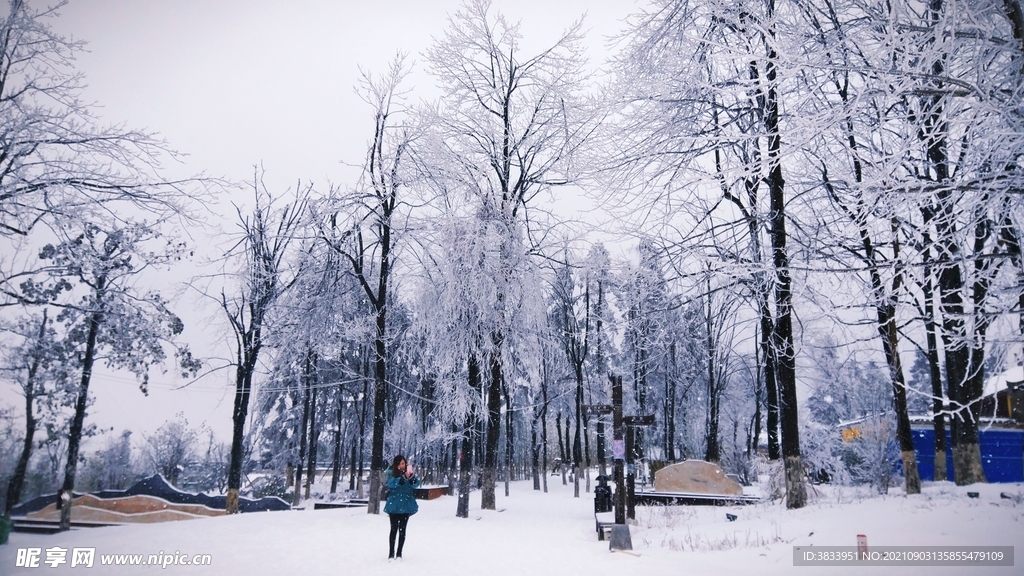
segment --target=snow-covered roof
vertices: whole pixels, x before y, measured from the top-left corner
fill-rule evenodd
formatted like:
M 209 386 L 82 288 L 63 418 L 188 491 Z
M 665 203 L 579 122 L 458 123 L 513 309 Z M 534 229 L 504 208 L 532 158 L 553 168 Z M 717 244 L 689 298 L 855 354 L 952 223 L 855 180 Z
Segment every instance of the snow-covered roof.
M 1016 366 L 986 380 L 984 386 L 984 396 L 994 395 L 1014 384 L 1018 384 L 1024 382 L 1024 366 Z
M 884 417 L 886 414 L 885 410 L 877 413 L 869 414 L 853 419 L 839 422 L 836 426 L 836 428 L 842 429 L 876 419 Z

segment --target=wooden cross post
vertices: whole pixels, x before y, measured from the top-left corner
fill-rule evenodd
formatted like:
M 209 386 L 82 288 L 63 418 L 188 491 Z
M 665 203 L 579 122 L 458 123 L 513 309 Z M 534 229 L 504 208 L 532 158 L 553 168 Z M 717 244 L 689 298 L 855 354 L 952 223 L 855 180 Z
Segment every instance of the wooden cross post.
M 627 453 L 627 465 L 628 469 L 627 482 L 627 510 L 626 514 L 629 519 L 635 519 L 635 467 L 638 446 L 636 446 L 634 428 L 640 426 L 649 426 L 654 424 L 654 416 L 653 415 L 631 416 L 626 416 L 622 418 L 623 424 L 626 428 L 626 438 L 625 442 Z
M 609 375 L 612 385 L 613 423 L 613 443 L 614 479 L 616 487 L 614 496 L 615 514 L 615 524 L 625 524 L 625 496 L 624 473 L 625 444 L 623 434 L 624 430 L 622 409 L 623 405 L 622 390 L 622 376 Z

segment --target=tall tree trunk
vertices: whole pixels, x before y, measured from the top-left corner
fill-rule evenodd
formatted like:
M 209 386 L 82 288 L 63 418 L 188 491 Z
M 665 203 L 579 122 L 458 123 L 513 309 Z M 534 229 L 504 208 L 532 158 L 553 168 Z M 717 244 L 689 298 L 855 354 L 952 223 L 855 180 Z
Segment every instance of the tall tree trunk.
M 882 338 L 884 352 L 889 368 L 897 422 L 897 434 L 903 465 L 905 481 L 905 490 L 907 494 L 919 494 L 921 490 L 920 477 L 918 471 L 907 407 L 906 392 L 906 385 L 898 349 L 898 335 L 894 307 L 890 304 L 877 306 L 878 330 Z
M 879 317 L 880 324 L 885 326 L 884 342 L 888 342 L 887 360 L 892 374 L 891 378 L 897 422 L 897 435 L 903 464 L 906 494 L 920 494 L 921 486 L 908 411 L 906 392 L 907 388 L 898 347 L 898 329 L 896 323 L 895 298 L 902 288 L 902 272 L 897 270 L 893 279 L 891 289 L 892 298 L 885 308 L 884 314 Z M 898 221 L 894 216 L 891 220 L 891 229 L 893 236 L 893 261 L 900 262 L 900 246 L 898 234 Z
M 390 105 L 402 73 L 394 79 L 394 84 L 379 86 L 380 91 L 372 96 L 378 97 L 373 141 L 369 150 L 366 171 L 373 193 L 365 197 L 372 203 L 367 218 L 376 240 L 376 270 L 364 266 L 367 254 L 362 235 L 363 220 L 354 225 L 355 234 L 344 234 L 344 238 L 353 238 L 356 243 L 355 251 L 348 252 L 332 244 L 333 248 L 350 262 L 354 274 L 369 301 L 375 322 L 373 342 L 373 374 L 374 378 L 369 496 L 367 510 L 368 514 L 380 514 L 381 483 L 385 465 L 383 453 L 389 391 L 387 375 L 388 349 L 387 321 L 389 304 L 389 286 L 391 269 L 392 225 L 395 214 L 400 183 L 397 176 L 408 140 L 398 142 L 393 150 L 385 152 L 387 134 L 393 127 L 388 124 L 391 113 Z M 370 94 L 377 90 L 370 87 Z
M 540 466 L 540 452 L 541 448 L 538 433 L 538 423 L 541 413 L 535 406 L 531 418 L 531 476 L 533 483 L 533 490 L 537 491 L 541 491 L 541 476 L 544 470 Z
M 309 499 L 312 485 L 315 481 L 318 441 L 319 436 L 317 425 L 318 421 L 317 416 L 318 379 L 315 367 L 316 361 L 316 354 L 308 349 L 306 360 L 306 376 L 310 390 L 309 443 L 306 483 L 304 489 L 304 498 Z
M 663 425 L 663 449 L 664 459 L 668 462 L 673 462 L 675 458 L 674 453 L 674 401 L 675 391 L 674 372 L 671 368 L 671 363 L 666 369 L 664 377 L 664 390 L 663 413 L 662 417 Z M 674 350 L 675 342 L 670 343 L 670 358 L 674 356 Z
M 481 375 L 477 358 L 474 352 L 469 354 L 468 361 L 468 382 L 470 390 L 474 397 L 466 417 L 462 441 L 462 449 L 459 458 L 459 473 L 458 496 L 456 516 L 462 518 L 468 518 L 469 503 L 471 487 L 473 463 L 473 438 L 476 427 L 476 401 L 479 396 L 482 386 Z
M 468 518 L 469 504 L 473 467 L 473 443 L 472 438 L 475 427 L 472 416 L 467 416 L 467 424 L 462 442 L 462 449 L 459 458 L 459 472 L 458 495 L 456 516 L 460 518 Z
M 603 328 L 604 294 L 604 280 L 597 280 L 598 294 L 595 315 L 595 364 L 598 377 L 598 381 L 602 381 L 606 373 L 605 359 L 603 353 Z M 596 423 L 596 449 L 600 475 L 607 475 L 606 452 L 606 441 L 604 421 L 599 417 Z
M 986 313 L 986 304 L 990 287 L 990 278 L 992 263 L 985 251 L 985 247 L 993 232 L 993 223 L 986 214 L 988 199 L 986 194 L 975 210 L 974 250 L 974 280 L 972 288 L 972 301 L 974 313 L 974 336 L 970 350 L 970 364 L 969 375 L 964 387 L 964 397 L 970 402 L 967 409 L 972 425 L 974 437 L 966 436 L 965 444 L 970 443 L 969 448 L 963 451 L 964 461 L 959 464 L 965 469 L 965 475 L 977 482 L 986 482 L 980 451 L 980 445 L 977 428 L 981 415 L 981 400 L 984 395 L 985 363 L 985 345 L 990 315 Z M 954 466 L 957 467 L 956 456 L 954 452 Z
M 583 426 L 583 475 L 585 479 L 585 492 L 589 494 L 591 490 L 591 485 L 590 470 L 592 463 L 590 454 L 589 429 L 589 417 L 586 411 L 582 412 Z
M 343 421 L 342 416 L 343 389 L 339 385 L 338 396 L 338 402 L 335 411 L 336 422 L 332 442 L 333 446 L 332 457 L 332 475 L 330 493 L 336 493 L 341 471 L 341 452 L 342 426 Z
M 786 474 L 787 509 L 803 508 L 807 497 L 799 439 L 799 427 L 795 371 L 795 350 L 793 341 L 791 280 L 787 247 L 785 200 L 785 185 L 781 163 L 781 140 L 776 65 L 779 58 L 775 50 L 775 0 L 768 0 L 766 44 L 768 48 L 766 63 L 765 113 L 764 119 L 768 140 L 767 155 L 769 170 L 768 182 L 770 196 L 772 252 L 776 279 L 775 294 L 776 320 L 773 333 L 774 350 L 777 355 L 781 414 L 782 452 Z
M 935 226 L 938 245 L 938 280 L 943 321 L 943 339 L 946 355 L 948 397 L 953 411 L 952 426 L 954 477 L 957 484 L 962 485 L 985 481 L 981 465 L 977 423 L 968 413 L 973 398 L 968 394 L 970 363 L 969 335 L 964 320 L 963 292 L 965 288 L 960 262 L 961 252 L 956 235 L 957 199 L 956 192 L 947 187 L 950 175 L 947 147 L 948 124 L 944 118 L 942 96 L 934 96 L 920 134 L 927 146 L 927 156 L 938 184 L 943 187 L 936 194 Z M 933 27 L 939 24 L 943 8 L 944 0 L 931 0 L 929 8 Z M 932 71 L 936 79 L 945 76 L 945 64 L 941 56 L 932 63 Z
M 706 337 L 705 341 L 707 358 L 708 413 L 706 433 L 706 448 L 705 461 L 716 463 L 721 461 L 719 442 L 719 391 L 720 385 L 717 381 L 718 372 L 717 367 L 717 354 L 714 335 L 715 331 L 710 280 L 708 275 L 707 307 L 705 311 L 705 321 Z
M 777 357 L 774 345 L 774 323 L 769 302 L 769 288 L 766 287 L 760 298 L 759 312 L 760 318 L 760 340 L 761 354 L 763 358 L 763 370 L 765 386 L 767 418 L 766 420 L 768 456 L 770 460 L 777 460 L 781 458 L 781 446 L 779 432 L 779 397 L 777 377 Z
M 364 374 L 368 374 L 363 379 L 363 393 L 359 408 L 359 464 L 356 479 L 356 491 L 361 498 L 363 495 L 363 471 L 365 468 L 363 459 L 366 455 L 366 406 L 370 399 L 370 381 L 368 377 L 369 366 L 366 366 Z
M 755 294 L 759 319 L 759 360 L 756 371 L 764 377 L 764 391 L 767 416 L 766 426 L 767 430 L 768 456 L 769 460 L 777 460 L 781 458 L 779 430 L 779 395 L 777 379 L 777 354 L 773 343 L 775 322 L 771 310 L 771 294 L 772 290 L 770 280 L 765 272 L 759 272 L 755 277 Z M 755 215 L 754 209 L 757 205 L 759 184 L 748 179 L 745 183 L 751 213 L 748 217 L 748 232 L 751 242 L 751 252 L 755 265 L 762 265 L 761 221 Z M 755 63 L 750 65 L 750 73 L 752 80 L 757 81 L 759 77 Z M 759 442 L 760 422 L 758 417 L 754 445 L 755 452 Z M 760 416 L 760 402 L 755 409 Z M 760 376 L 756 385 L 760 391 Z
M 559 460 L 561 461 L 563 466 L 567 461 L 565 446 L 563 443 L 561 412 L 561 410 L 557 410 L 556 413 L 556 427 L 555 425 L 557 435 Z
M 473 462 L 474 469 L 482 469 L 486 450 L 487 424 L 487 419 L 478 415 L 474 422 L 475 427 L 473 437 L 474 441 Z M 483 399 L 484 395 L 482 389 L 480 393 L 480 398 Z
M 484 459 L 484 464 L 481 476 L 481 508 L 485 510 L 496 510 L 496 505 L 495 484 L 496 484 L 498 461 L 498 452 L 501 428 L 500 412 L 503 377 L 500 357 L 503 338 L 500 334 L 496 334 L 494 340 L 494 350 L 490 356 L 490 374 L 487 397 L 487 414 L 486 445 Z
M 747 448 L 747 455 L 748 459 L 759 451 L 759 444 L 762 425 L 762 405 L 764 401 L 765 393 L 762 385 L 763 369 L 760 348 L 755 345 L 755 379 L 754 383 L 755 391 L 755 412 L 753 418 L 753 427 Z M 757 333 L 761 332 L 758 328 Z M 760 339 L 759 334 L 757 339 Z
M 676 428 L 676 395 L 678 371 L 676 356 L 676 343 L 674 339 L 670 346 L 671 370 L 667 394 L 668 402 L 668 408 L 666 416 L 666 427 L 667 443 L 666 458 L 668 462 L 675 462 L 676 458 L 675 442 Z
M 358 457 L 357 452 L 359 440 L 354 438 L 350 449 L 351 453 L 350 452 L 349 490 L 356 490 L 356 481 L 359 474 L 357 470 L 357 459 Z
M 541 463 L 543 492 L 548 493 L 548 464 L 549 460 L 548 455 L 548 422 L 547 417 L 549 405 L 548 392 L 547 386 L 548 378 L 547 362 L 542 359 L 542 366 L 543 374 L 541 384 L 542 393 L 541 426 L 541 434 L 542 456 Z
M 767 272 L 761 271 L 755 274 L 754 291 L 759 319 L 759 342 L 760 360 L 757 364 L 758 375 L 763 374 L 766 397 L 768 458 L 773 461 L 781 458 L 779 430 L 779 395 L 777 379 L 777 352 L 774 346 L 774 320 L 771 309 L 772 286 Z M 764 262 L 762 251 L 763 242 L 761 236 L 762 223 L 758 213 L 760 179 L 746 178 L 744 182 L 747 199 L 747 207 L 740 207 L 746 218 L 751 250 L 751 259 L 755 267 L 762 267 Z M 761 80 L 757 61 L 751 61 L 748 67 L 750 80 L 756 85 L 760 86 Z M 755 439 L 755 451 L 759 442 L 760 427 L 758 424 Z M 758 168 L 760 167 L 761 154 L 755 154 Z M 759 101 L 755 98 L 751 107 L 759 107 Z M 760 414 L 760 404 L 754 409 Z M 763 116 L 768 111 L 762 110 Z
M 456 438 L 460 430 L 457 424 L 453 422 L 452 427 L 453 439 L 450 446 L 451 453 L 448 459 L 448 466 L 447 481 L 450 493 L 458 494 L 458 476 L 457 467 L 459 466 L 462 440 Z
M 252 379 L 261 345 L 261 327 L 250 324 L 250 329 L 244 332 L 240 341 L 238 363 L 236 371 L 236 384 L 232 418 L 232 443 L 229 462 L 228 482 L 225 507 L 227 515 L 238 513 L 239 497 L 244 461 L 244 427 L 247 416 L 252 384 Z M 297 478 L 294 490 L 298 491 L 299 486 Z M 297 470 L 301 468 L 301 460 L 296 467 Z
M 953 414 L 952 422 L 954 478 L 958 486 L 984 481 L 984 476 L 977 473 L 981 470 L 977 423 L 969 413 L 972 398 L 966 393 L 970 371 L 970 350 L 966 340 L 967 334 L 963 319 L 964 308 L 961 294 L 964 286 L 959 266 L 951 257 L 939 256 L 943 266 L 939 276 L 940 292 L 943 310 L 943 339 L 946 351 L 947 383 L 949 397 Z M 942 252 L 952 249 L 954 254 L 958 253 L 953 239 Z M 942 238 L 951 232 L 947 230 L 939 234 Z
M 566 415 L 564 432 L 565 436 L 565 454 L 563 458 L 563 462 L 561 468 L 563 486 L 567 484 L 567 471 L 569 468 L 569 464 L 572 460 L 571 447 L 569 443 L 570 429 L 570 420 L 568 415 Z
M 370 487 L 368 513 L 373 514 L 380 514 L 381 481 L 384 470 L 384 459 L 383 455 L 384 441 L 384 432 L 386 421 L 386 407 L 388 392 L 386 373 L 386 310 L 382 303 L 377 312 L 376 331 L 374 346 L 376 356 L 374 364 L 374 399 L 372 419 L 373 426 L 372 431 L 370 472 Z M 383 284 L 387 285 L 384 279 Z
M 428 432 L 434 405 L 435 385 L 433 379 L 426 377 L 420 377 L 420 398 L 418 404 L 420 411 L 420 437 L 425 437 Z M 441 473 L 444 468 L 443 461 L 447 459 L 443 444 L 436 449 L 440 451 L 440 459 L 435 449 L 428 448 L 423 453 L 423 461 L 419 469 L 425 472 L 420 476 L 423 482 L 432 484 L 440 481 Z
M 929 231 L 933 214 L 929 208 L 922 210 L 924 224 L 922 236 L 924 269 L 924 280 L 923 287 L 927 352 L 933 401 L 934 465 L 933 481 L 942 481 L 948 478 L 946 463 L 947 446 L 946 441 L 944 395 L 940 363 L 939 344 L 937 336 L 937 319 L 940 314 L 935 302 L 933 279 L 933 265 L 931 255 L 931 239 Z
M 641 416 L 647 414 L 648 381 L 649 371 L 647 346 L 649 334 L 649 328 L 644 320 L 644 328 L 640 338 L 641 346 L 639 350 L 637 361 L 637 378 L 635 382 L 636 399 L 638 412 Z M 645 429 L 641 427 L 633 427 L 633 437 L 634 455 L 637 461 L 643 462 L 646 452 L 646 438 Z
M 334 453 L 331 457 L 331 493 L 334 494 L 338 492 L 338 483 L 341 482 L 341 470 L 343 454 L 341 447 L 341 439 L 349 437 L 347 433 L 349 426 L 345 425 L 342 432 L 343 423 L 342 412 L 345 402 L 345 387 L 339 383 L 338 386 L 338 405 L 335 409 L 334 414 L 335 423 L 334 438 Z
M 503 387 L 505 399 L 506 411 L 505 423 L 506 427 L 505 450 L 505 475 L 504 488 L 506 497 L 510 496 L 510 482 L 512 474 L 512 466 L 514 454 L 513 413 L 511 402 L 511 395 L 506 387 Z
M 580 494 L 581 458 L 582 453 L 581 432 L 583 397 L 583 378 L 582 363 L 575 363 L 574 368 L 574 373 L 576 382 L 575 399 L 575 423 L 573 441 L 573 451 L 572 458 L 574 473 L 574 497 L 578 498 Z
M 613 495 L 615 512 L 615 523 L 621 525 L 626 524 L 626 495 L 623 458 L 613 455 L 613 475 L 616 488 Z M 613 410 L 613 445 L 617 445 L 624 441 L 623 418 L 622 409 L 623 405 L 622 382 L 621 376 L 609 375 L 610 380 Z
M 34 349 L 31 355 L 31 361 L 27 371 L 24 391 L 25 401 L 25 436 L 15 471 L 8 484 L 5 502 L 4 517 L 9 519 L 13 508 L 17 505 L 20 500 L 28 464 L 30 459 L 37 423 L 34 406 L 37 395 L 35 387 L 38 371 L 42 362 L 42 349 L 45 336 L 45 330 L 48 319 L 48 311 L 44 308 L 42 320 Z
M 98 331 L 104 320 L 104 314 L 100 310 L 102 303 L 102 295 L 105 288 L 105 277 L 101 277 L 96 288 L 96 304 L 97 310 L 89 315 L 89 327 L 83 359 L 81 377 L 77 393 L 75 411 L 69 431 L 67 456 L 62 487 L 58 495 L 57 507 L 61 510 L 60 514 L 59 531 L 70 530 L 72 500 L 81 439 L 90 383 L 96 352 Z
M 933 399 L 932 403 L 933 413 L 934 455 L 933 480 L 938 481 L 946 480 L 948 477 L 946 453 L 947 455 L 944 397 L 935 322 L 929 317 L 926 337 L 928 349 L 929 373 Z M 926 309 L 932 310 L 926 314 L 930 316 L 937 311 L 933 303 L 926 303 Z
M 301 500 L 301 492 L 303 485 L 302 481 L 305 468 L 309 427 L 311 396 L 311 383 L 308 377 L 308 372 L 303 371 L 303 412 L 300 431 L 300 442 L 298 460 L 298 464 L 296 467 L 296 481 L 292 505 L 297 507 Z

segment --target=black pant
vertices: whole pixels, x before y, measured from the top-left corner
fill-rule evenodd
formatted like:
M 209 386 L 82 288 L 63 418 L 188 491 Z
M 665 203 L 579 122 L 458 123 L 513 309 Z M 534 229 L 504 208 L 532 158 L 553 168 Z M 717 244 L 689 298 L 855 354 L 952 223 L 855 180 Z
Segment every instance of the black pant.
M 397 557 L 401 557 L 406 535 L 406 529 L 410 514 L 389 514 L 390 524 L 391 528 L 389 538 L 389 557 L 395 557 L 395 548 L 396 534 L 398 537 Z

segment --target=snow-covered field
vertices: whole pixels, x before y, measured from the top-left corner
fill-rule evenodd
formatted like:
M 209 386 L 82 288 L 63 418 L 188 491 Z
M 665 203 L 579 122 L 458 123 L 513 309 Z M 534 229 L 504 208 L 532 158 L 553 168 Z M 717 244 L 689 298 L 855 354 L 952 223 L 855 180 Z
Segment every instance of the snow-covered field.
M 498 485 L 498 511 L 479 511 L 479 493 L 474 491 L 469 519 L 456 518 L 454 497 L 421 502 L 420 512 L 410 520 L 404 560 L 387 561 L 388 517 L 367 515 L 364 509 L 272 512 L 157 524 L 76 530 L 53 536 L 13 533 L 8 545 L 0 547 L 0 574 L 69 574 L 121 575 L 145 573 L 243 575 L 369 575 L 405 572 L 419 576 L 432 575 L 564 575 L 799 574 L 860 574 L 999 575 L 1024 573 L 1024 558 L 1018 558 L 1014 567 L 810 567 L 793 565 L 793 546 L 855 546 L 857 533 L 867 535 L 869 546 L 1014 545 L 1018 554 L 1024 553 L 1024 487 L 1019 484 L 955 486 L 950 483 L 925 483 L 924 494 L 908 498 L 894 488 L 888 496 L 871 495 L 870 491 L 830 486 L 816 488 L 816 500 L 803 510 L 787 511 L 781 503 L 733 507 L 698 507 L 638 508 L 636 524 L 631 526 L 633 554 L 609 553 L 608 542 L 596 540 L 591 494 L 574 500 L 571 486 L 562 486 L 559 478 L 551 477 L 548 494 L 532 491 L 530 482 L 514 482 L 508 499 Z M 70 566 L 70 561 L 57 567 L 16 568 L 17 549 L 33 547 L 45 548 L 96 548 L 94 567 Z M 124 554 L 161 554 L 209 554 L 213 564 L 206 566 L 102 566 L 102 556 Z M 967 491 L 980 491 L 980 499 L 968 499 Z M 726 512 L 739 517 L 733 523 L 726 520 Z M 1000 492 L 1015 495 L 1015 499 L 1000 498 Z

